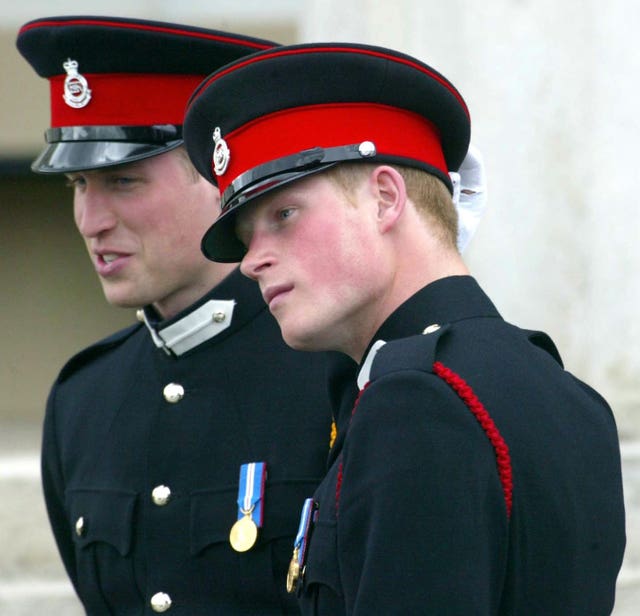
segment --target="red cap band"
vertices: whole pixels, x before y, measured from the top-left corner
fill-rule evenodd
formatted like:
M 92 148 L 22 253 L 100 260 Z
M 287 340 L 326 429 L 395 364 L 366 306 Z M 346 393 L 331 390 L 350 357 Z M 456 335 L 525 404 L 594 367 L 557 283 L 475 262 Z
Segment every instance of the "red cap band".
M 83 74 L 91 91 L 91 99 L 85 107 L 75 108 L 68 105 L 63 98 L 66 75 L 60 75 L 50 78 L 51 110 L 51 126 L 55 128 L 69 126 L 94 126 L 109 125 L 132 126 L 150 126 L 160 124 L 182 125 L 186 104 L 192 92 L 205 76 L 203 75 L 141 74 Z
M 243 173 L 265 163 L 314 147 L 327 148 L 371 141 L 376 145 L 377 156 L 384 155 L 415 160 L 431 165 L 446 174 L 448 170 L 444 158 L 439 133 L 434 125 L 421 115 L 400 108 L 368 103 L 336 103 L 292 108 L 259 117 L 223 137 L 230 151 L 229 164 L 223 176 L 217 176 L 218 186 L 222 193 L 232 181 Z M 234 151 L 240 154 L 234 157 Z

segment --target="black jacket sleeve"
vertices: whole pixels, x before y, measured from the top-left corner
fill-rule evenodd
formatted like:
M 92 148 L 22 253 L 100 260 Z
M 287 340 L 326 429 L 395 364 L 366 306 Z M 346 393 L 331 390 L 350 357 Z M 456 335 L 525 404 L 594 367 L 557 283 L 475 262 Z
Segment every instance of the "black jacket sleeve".
M 77 591 L 77 578 L 75 552 L 68 515 L 65 506 L 65 485 L 61 467 L 56 432 L 55 404 L 57 389 L 55 384 L 48 397 L 43 429 L 41 460 L 41 467 L 42 483 L 46 507 L 49 519 L 58 549 L 69 577 Z

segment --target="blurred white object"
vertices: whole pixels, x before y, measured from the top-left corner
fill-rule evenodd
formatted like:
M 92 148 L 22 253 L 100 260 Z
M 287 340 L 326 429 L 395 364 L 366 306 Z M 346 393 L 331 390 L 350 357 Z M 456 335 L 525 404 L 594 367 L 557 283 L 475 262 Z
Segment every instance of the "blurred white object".
M 458 172 L 449 172 L 453 185 L 453 200 L 458 212 L 458 248 L 461 254 L 466 249 L 475 232 L 486 207 L 487 199 L 486 177 L 481 152 L 474 146 L 470 144 L 468 152 Z

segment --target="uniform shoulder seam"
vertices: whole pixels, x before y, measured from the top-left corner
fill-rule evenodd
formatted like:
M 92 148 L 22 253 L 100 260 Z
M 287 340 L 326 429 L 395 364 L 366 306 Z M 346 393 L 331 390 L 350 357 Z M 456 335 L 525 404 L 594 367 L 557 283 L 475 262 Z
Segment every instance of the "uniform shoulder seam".
M 99 356 L 108 351 L 120 345 L 142 327 L 142 324 L 137 323 L 116 332 L 94 343 L 75 354 L 65 363 L 60 372 L 56 382 L 60 383 L 69 378 L 73 373 Z

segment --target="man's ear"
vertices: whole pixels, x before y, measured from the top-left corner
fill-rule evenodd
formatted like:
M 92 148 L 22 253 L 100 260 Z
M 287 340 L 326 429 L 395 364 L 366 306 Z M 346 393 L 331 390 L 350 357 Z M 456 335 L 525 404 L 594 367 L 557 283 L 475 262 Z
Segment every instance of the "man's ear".
M 403 176 L 393 167 L 386 165 L 382 165 L 375 168 L 370 177 L 370 181 L 375 192 L 378 204 L 378 225 L 381 232 L 386 232 L 394 227 L 404 211 L 407 199 L 405 182 Z

